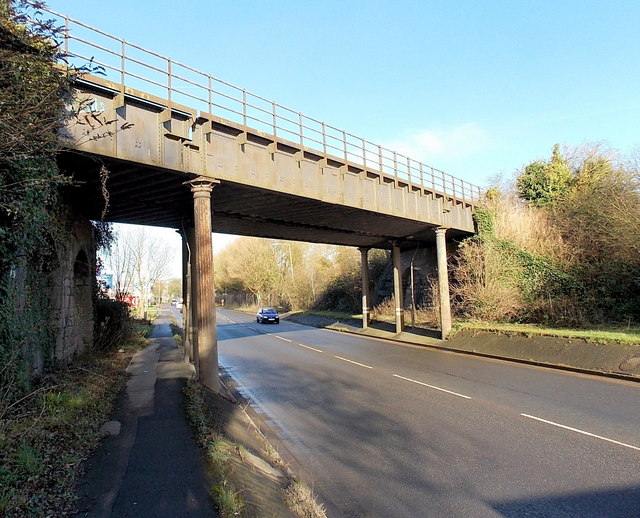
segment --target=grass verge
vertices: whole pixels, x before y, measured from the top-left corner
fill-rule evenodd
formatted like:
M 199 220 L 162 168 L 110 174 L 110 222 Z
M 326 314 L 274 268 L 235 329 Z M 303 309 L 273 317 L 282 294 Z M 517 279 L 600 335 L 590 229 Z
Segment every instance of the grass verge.
M 197 440 L 206 453 L 213 481 L 210 493 L 221 518 L 265 516 L 283 516 L 287 508 L 294 514 L 302 518 L 326 518 L 326 514 L 322 506 L 317 502 L 313 493 L 303 482 L 292 479 L 287 473 L 283 462 L 275 449 L 265 441 L 263 445 L 265 449 L 256 457 L 257 451 L 252 454 L 244 444 L 229 439 L 222 430 L 226 428 L 218 422 L 219 417 L 210 405 L 215 397 L 196 382 L 190 380 L 184 388 L 187 415 L 194 429 Z M 253 476 L 244 476 L 239 472 L 244 470 L 248 473 L 255 473 L 256 465 L 265 465 L 278 468 L 279 489 L 276 485 L 269 502 L 261 501 L 269 510 L 256 507 L 256 502 L 252 500 L 251 495 L 254 491 L 267 496 L 268 490 Z M 247 483 L 254 485 L 242 486 Z
M 69 368 L 43 377 L 28 396 L 10 406 L 0 417 L 0 516 L 7 518 L 27 518 L 47 516 L 67 516 L 73 512 L 76 501 L 75 489 L 80 471 L 80 464 L 100 442 L 99 429 L 110 413 L 120 391 L 126 382 L 125 369 L 133 354 L 145 343 L 141 335 L 138 340 L 119 349 L 99 355 L 92 353 L 85 354 Z
M 524 336 L 544 336 L 583 339 L 591 343 L 606 344 L 616 343 L 626 345 L 640 345 L 640 328 L 634 327 L 622 327 L 606 329 L 601 328 L 585 329 L 549 328 L 532 324 L 506 324 L 471 321 L 467 322 L 461 321 L 456 321 L 451 336 L 462 330 L 479 330 L 509 334 L 516 334 Z M 359 319 L 363 316 L 327 311 L 301 311 L 293 314 L 297 315 L 311 315 L 320 316 L 337 320 Z M 379 320 L 393 322 L 393 317 L 386 318 L 382 315 L 378 315 Z M 417 319 L 417 325 L 423 324 L 423 319 Z
M 321 518 L 326 517 L 325 510 L 317 501 L 313 492 L 305 482 L 298 480 L 293 480 L 284 490 L 285 501 L 289 508 L 298 516 L 302 518 Z
M 500 324 L 476 322 L 456 322 L 455 327 L 455 333 L 464 329 L 473 330 L 480 330 L 504 333 L 518 334 L 525 336 L 547 336 L 565 338 L 578 338 L 583 339 L 589 342 L 603 344 L 613 343 L 626 344 L 640 344 L 640 329 L 635 328 L 623 329 L 559 329 L 549 328 L 528 324 Z
M 211 495 L 215 505 L 222 518 L 240 517 L 245 505 L 241 492 L 232 487 L 229 477 L 228 459 L 236 446 L 229 441 L 221 434 L 216 431 L 216 426 L 212 416 L 207 411 L 204 393 L 202 387 L 194 381 L 189 381 L 184 388 L 184 393 L 186 400 L 186 410 L 187 416 L 194 429 L 197 440 L 206 453 L 214 483 L 210 490 Z
M 295 311 L 290 313 L 290 315 L 306 315 L 323 317 L 338 320 L 362 320 L 362 314 L 353 314 L 341 312 L 320 310 L 318 311 Z

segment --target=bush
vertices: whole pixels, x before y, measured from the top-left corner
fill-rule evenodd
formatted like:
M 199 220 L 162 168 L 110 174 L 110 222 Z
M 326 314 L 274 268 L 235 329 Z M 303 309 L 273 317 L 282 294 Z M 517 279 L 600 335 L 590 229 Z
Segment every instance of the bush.
M 515 319 L 523 309 L 522 288 L 518 282 L 522 275 L 522 267 L 509 252 L 489 240 L 471 238 L 462 243 L 458 250 L 452 272 L 455 281 L 451 285 L 453 296 L 453 310 L 460 316 L 494 322 Z
M 551 162 L 535 162 L 518 177 L 517 188 L 522 199 L 517 199 L 514 190 L 503 193 L 495 189 L 475 215 L 478 234 L 463 243 L 454 259 L 453 276 L 454 309 L 460 316 L 491 321 L 524 321 L 555 325 L 580 325 L 631 321 L 640 319 L 640 179 L 637 170 L 596 147 L 578 150 L 571 161 L 562 161 L 556 145 Z M 536 177 L 546 189 L 522 192 L 526 182 L 542 169 L 561 177 L 562 188 L 556 188 L 559 184 L 544 184 L 549 178 Z
M 96 350 L 104 351 L 116 348 L 129 341 L 134 337 L 136 332 L 130 310 L 129 306 L 123 302 L 103 298 L 96 300 L 95 330 L 96 328 L 95 347 Z

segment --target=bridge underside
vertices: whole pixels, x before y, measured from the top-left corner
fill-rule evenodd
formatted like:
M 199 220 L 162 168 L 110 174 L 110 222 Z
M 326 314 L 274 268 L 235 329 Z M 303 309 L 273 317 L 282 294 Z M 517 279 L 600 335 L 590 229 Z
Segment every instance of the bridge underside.
M 390 249 L 394 240 L 405 246 L 414 246 L 415 242 L 435 243 L 435 227 L 421 222 L 274 191 L 223 180 L 211 193 L 212 225 L 213 232 L 268 238 L 362 247 Z M 90 219 L 179 229 L 193 226 L 193 195 L 184 182 L 194 179 L 197 175 L 105 157 L 97 158 L 74 151 L 62 154 L 59 159 L 61 169 L 75 180 L 73 199 Z M 447 238 L 460 239 L 470 234 L 456 229 L 449 229 Z M 104 164 L 107 172 L 104 192 L 100 173 Z

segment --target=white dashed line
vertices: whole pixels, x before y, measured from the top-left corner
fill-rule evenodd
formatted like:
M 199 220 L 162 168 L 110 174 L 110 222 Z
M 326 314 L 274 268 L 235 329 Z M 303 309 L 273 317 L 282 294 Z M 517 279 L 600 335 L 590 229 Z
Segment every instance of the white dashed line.
M 334 355 L 334 358 L 340 359 L 340 360 L 354 364 L 365 368 L 372 369 L 373 369 L 373 367 L 354 361 L 349 359 Z
M 407 381 L 427 387 L 436 390 L 440 391 L 466 399 L 471 399 L 471 397 L 435 386 L 431 385 L 409 378 L 400 375 L 394 374 L 393 376 Z
M 541 422 L 554 426 L 578 433 L 584 435 L 602 440 L 632 449 L 640 451 L 640 447 L 635 446 L 631 445 L 611 439 L 588 432 L 564 425 L 526 414 L 520 414 L 521 416 Z
M 323 351 L 319 349 L 313 347 L 300 343 L 296 344 L 304 348 L 320 353 L 324 352 Z
M 275 335 L 275 338 L 277 338 L 284 341 L 292 343 L 291 342 L 293 341 L 286 338 L 279 336 Z

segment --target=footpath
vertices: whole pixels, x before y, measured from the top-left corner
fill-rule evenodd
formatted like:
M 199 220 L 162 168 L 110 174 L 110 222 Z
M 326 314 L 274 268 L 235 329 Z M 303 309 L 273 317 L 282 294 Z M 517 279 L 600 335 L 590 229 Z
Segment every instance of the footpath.
M 532 336 L 476 330 L 465 330 L 444 341 L 438 338 L 439 333 L 428 329 L 407 327 L 402 333 L 396 333 L 394 324 L 378 322 L 364 330 L 360 321 L 341 321 L 321 316 L 302 314 L 293 314 L 286 317 L 290 321 L 312 326 L 319 327 L 435 349 L 521 363 L 630 380 L 640 381 L 640 344 L 622 344 L 612 343 L 605 345 L 594 343 L 578 338 L 564 338 L 538 335 Z
M 102 427 L 104 438 L 99 448 L 85 464 L 85 474 L 79 489 L 80 500 L 78 517 L 97 518 L 206 518 L 217 516 L 208 493 L 208 481 L 203 454 L 196 443 L 182 407 L 182 389 L 186 381 L 193 376 L 193 367 L 182 362 L 181 354 L 174 339 L 167 319 L 160 317 L 153 328 L 148 345 L 133 357 L 127 369 L 130 376 L 125 390 L 118 400 L 117 407 L 109 422 Z
M 208 464 L 204 452 L 196 442 L 193 429 L 186 419 L 183 389 L 186 383 L 195 376 L 193 365 L 183 362 L 182 348 L 177 346 L 170 324 L 173 318 L 167 309 L 156 320 L 146 347 L 134 355 L 126 371 L 130 377 L 111 418 L 102 428 L 103 440 L 97 451 L 84 464 L 85 472 L 78 490 L 80 500 L 76 518 L 212 518 L 220 516 L 214 507 L 211 495 L 215 481 L 212 475 L 216 468 Z M 214 426 L 235 448 L 227 453 L 225 461 L 229 470 L 227 477 L 242 495 L 245 505 L 241 515 L 246 518 L 269 516 L 281 518 L 296 518 L 284 502 L 283 487 L 291 483 L 291 474 L 274 463 L 269 453 L 269 446 L 263 434 L 227 388 L 223 385 L 223 393 L 219 396 L 207 391 L 206 405 L 214 418 Z

